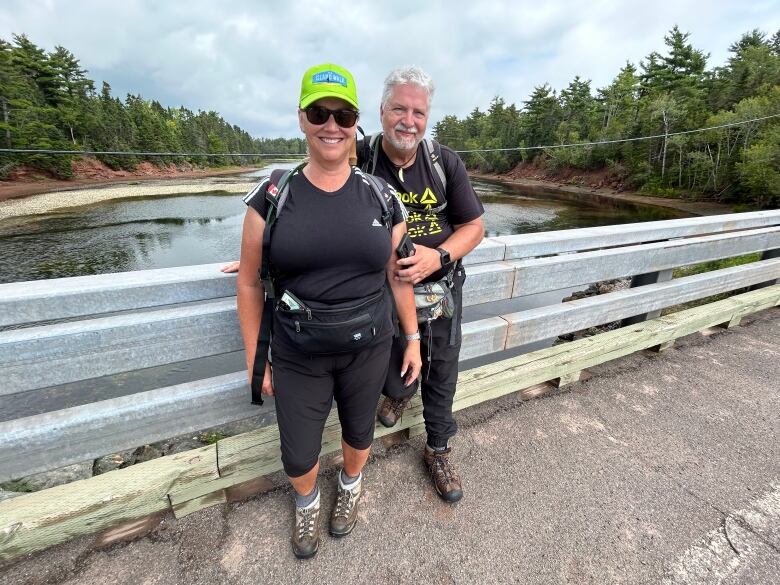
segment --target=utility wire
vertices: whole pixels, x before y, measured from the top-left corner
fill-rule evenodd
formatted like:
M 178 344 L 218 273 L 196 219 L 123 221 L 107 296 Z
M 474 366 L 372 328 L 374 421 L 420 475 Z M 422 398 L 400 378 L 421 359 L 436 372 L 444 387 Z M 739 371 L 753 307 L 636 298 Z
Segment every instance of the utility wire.
M 0 148 L 0 153 L 56 154 L 81 155 L 88 154 L 92 155 L 141 156 L 181 156 L 210 157 L 219 156 L 252 157 L 302 158 L 309 155 L 304 154 L 284 153 L 197 153 L 161 152 L 104 151 L 37 149 L 20 149 Z M 516 151 L 521 151 L 545 149 L 553 149 L 584 146 L 592 146 L 648 140 L 695 133 L 737 126 L 779 117 L 780 113 L 758 118 L 714 126 L 658 135 L 590 142 L 586 142 L 540 146 L 460 150 L 454 150 L 458 153 Z
M 227 156 L 254 157 L 292 157 L 296 158 L 308 156 L 306 154 L 284 153 L 192 153 L 170 152 L 144 152 L 122 151 L 106 151 L 72 150 L 36 149 L 20 149 L 0 148 L 0 153 L 25 153 L 42 154 L 99 155 L 122 155 L 145 156 L 200 156 L 204 157 Z
M 780 117 L 780 113 L 758 118 L 709 127 L 657 135 L 611 140 L 592 142 L 585 142 L 568 144 L 526 147 L 518 147 L 483 149 L 455 150 L 456 153 L 488 152 L 509 151 L 521 151 L 543 149 L 551 149 L 581 146 L 590 146 L 648 140 L 667 137 L 694 133 L 730 127 L 756 122 L 773 118 Z

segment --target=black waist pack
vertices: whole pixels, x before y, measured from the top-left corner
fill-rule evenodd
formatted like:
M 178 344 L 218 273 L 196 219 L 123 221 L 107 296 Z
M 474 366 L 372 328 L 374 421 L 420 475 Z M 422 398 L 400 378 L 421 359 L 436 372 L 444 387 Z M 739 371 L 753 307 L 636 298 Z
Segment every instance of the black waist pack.
M 312 301 L 304 301 L 296 297 L 289 291 L 284 291 L 275 304 L 275 335 L 282 334 L 294 347 L 307 354 L 323 355 L 353 352 L 369 345 L 380 332 L 387 318 L 388 306 L 385 302 L 386 289 L 382 288 L 378 293 L 358 302 L 326 305 Z

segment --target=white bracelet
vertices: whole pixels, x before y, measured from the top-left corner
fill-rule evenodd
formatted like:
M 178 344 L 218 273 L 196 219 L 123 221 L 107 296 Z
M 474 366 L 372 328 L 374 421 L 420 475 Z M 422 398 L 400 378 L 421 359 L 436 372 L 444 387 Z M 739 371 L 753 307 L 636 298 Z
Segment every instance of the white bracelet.
M 419 331 L 416 332 L 412 334 L 405 334 L 405 339 L 408 341 L 421 340 L 421 336 Z

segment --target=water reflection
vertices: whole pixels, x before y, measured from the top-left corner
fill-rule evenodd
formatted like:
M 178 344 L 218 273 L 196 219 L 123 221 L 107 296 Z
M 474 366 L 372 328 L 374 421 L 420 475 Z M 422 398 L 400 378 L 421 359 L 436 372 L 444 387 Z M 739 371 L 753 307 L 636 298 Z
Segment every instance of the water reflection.
M 241 227 L 246 207 L 238 195 L 215 191 L 210 193 L 118 200 L 48 214 L 8 220 L 0 223 L 0 282 L 9 282 L 219 262 L 239 257 Z M 475 179 L 474 185 L 485 206 L 486 235 L 493 236 L 662 219 L 678 216 L 666 209 L 612 203 L 564 199 L 554 194 L 536 195 L 525 193 L 516 188 Z M 232 178 L 220 177 L 219 182 L 258 179 L 278 167 L 289 168 L 293 163 L 284 163 Z
M 682 217 L 681 213 L 670 209 L 638 205 L 606 198 L 593 199 L 559 193 L 529 194 L 518 186 L 512 186 L 479 180 L 473 180 L 472 182 L 485 208 L 484 222 L 487 236 L 496 236 L 626 223 L 667 219 Z

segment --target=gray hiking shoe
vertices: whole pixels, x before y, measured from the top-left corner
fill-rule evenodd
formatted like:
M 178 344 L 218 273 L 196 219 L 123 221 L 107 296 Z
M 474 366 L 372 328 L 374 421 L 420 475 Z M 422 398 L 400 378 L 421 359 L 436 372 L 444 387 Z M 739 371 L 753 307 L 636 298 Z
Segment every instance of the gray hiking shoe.
M 291 540 L 293 552 L 296 557 L 300 559 L 312 558 L 317 552 L 319 547 L 320 527 L 319 519 L 320 509 L 320 495 L 318 494 L 316 500 L 310 505 L 304 508 L 296 507 L 295 514 L 295 522 Z
M 347 535 L 354 529 L 357 519 L 358 504 L 362 493 L 362 473 L 359 479 L 351 489 L 346 489 L 343 485 L 339 474 L 337 494 L 335 505 L 330 516 L 329 529 L 330 535 L 339 538 Z

